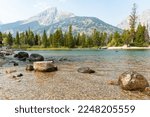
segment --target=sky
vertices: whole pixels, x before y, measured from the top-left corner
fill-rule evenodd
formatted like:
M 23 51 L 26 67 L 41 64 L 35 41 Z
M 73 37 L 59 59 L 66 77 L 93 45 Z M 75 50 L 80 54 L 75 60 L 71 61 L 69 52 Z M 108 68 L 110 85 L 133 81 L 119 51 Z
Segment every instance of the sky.
M 150 0 L 0 0 L 0 21 L 3 23 L 8 23 L 20 20 L 24 20 L 37 14 L 48 8 L 53 7 L 57 7 L 58 9 L 74 13 L 77 16 L 89 16 L 96 17 L 106 22 L 115 26 L 121 22 L 123 20 L 130 14 L 133 4 L 134 3 L 138 4 L 137 5 L 138 12 L 139 14 L 143 12 L 145 10 L 150 9 Z

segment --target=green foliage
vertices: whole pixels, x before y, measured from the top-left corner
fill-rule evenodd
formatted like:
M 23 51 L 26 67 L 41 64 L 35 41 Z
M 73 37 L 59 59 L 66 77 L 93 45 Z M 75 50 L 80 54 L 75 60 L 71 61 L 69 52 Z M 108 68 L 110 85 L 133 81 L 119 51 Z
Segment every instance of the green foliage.
M 47 48 L 48 46 L 48 41 L 46 31 L 44 30 L 42 37 L 42 43 L 44 48 Z
M 141 25 L 142 24 L 139 24 L 136 32 L 136 37 L 134 43 L 135 46 L 142 47 L 148 45 L 148 43 L 145 39 L 146 34 L 145 36 L 146 27 Z
M 130 43 L 133 43 L 136 37 L 136 34 L 135 32 L 136 28 L 135 30 L 136 26 L 137 21 L 136 23 L 138 17 L 137 16 L 137 7 L 135 3 L 133 5 L 132 11 L 130 15 L 129 23 L 130 27 Z
M 15 43 L 19 48 L 20 45 L 20 39 L 19 32 L 16 33 Z
M 67 34 L 67 47 L 72 48 L 76 47 L 75 46 L 72 33 L 72 26 L 70 24 L 69 29 L 69 30 Z
M 13 38 L 11 33 L 9 32 L 8 36 L 7 37 L 7 44 L 11 47 L 13 44 Z
M 50 40 L 52 44 L 52 47 L 54 47 L 55 48 L 56 47 L 56 48 L 59 48 L 64 45 L 63 34 L 61 29 L 57 29 L 56 32 L 53 34 L 53 37 L 52 36 L 50 36 Z M 52 40 L 52 41 L 51 40 Z

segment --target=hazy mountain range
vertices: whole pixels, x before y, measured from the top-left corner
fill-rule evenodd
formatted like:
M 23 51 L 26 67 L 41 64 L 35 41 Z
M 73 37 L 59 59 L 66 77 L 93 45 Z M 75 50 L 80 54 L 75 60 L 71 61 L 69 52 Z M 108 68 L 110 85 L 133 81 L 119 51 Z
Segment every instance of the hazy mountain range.
M 150 35 L 150 9 L 146 10 L 139 15 L 138 14 L 137 25 L 140 23 L 143 25 L 148 26 L 149 33 Z M 123 29 L 129 29 L 129 17 L 124 20 L 119 24 L 118 25 L 117 27 Z
M 97 29 L 99 31 L 103 32 L 112 33 L 116 31 L 121 31 L 121 29 L 106 23 L 99 19 L 95 17 L 77 16 L 72 13 L 68 12 L 60 11 L 56 8 L 50 8 L 26 20 L 13 22 L 13 23 L 4 24 L 0 25 L 0 31 L 5 32 L 10 32 L 14 34 L 18 31 L 21 32 L 28 30 L 29 28 L 33 30 L 36 33 L 42 33 L 45 29 L 49 35 L 49 33 L 53 33 L 56 29 L 61 28 L 65 33 L 68 29 L 68 25 L 72 25 L 73 31 L 73 33 L 80 33 L 85 32 L 86 34 L 89 33 L 89 34 L 92 33 L 93 29 Z

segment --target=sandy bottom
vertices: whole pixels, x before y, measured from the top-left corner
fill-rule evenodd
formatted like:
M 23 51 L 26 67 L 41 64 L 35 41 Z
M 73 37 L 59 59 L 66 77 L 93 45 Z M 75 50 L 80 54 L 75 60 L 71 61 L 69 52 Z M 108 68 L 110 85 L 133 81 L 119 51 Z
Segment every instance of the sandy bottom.
M 111 64 L 111 65 L 104 63 L 87 62 L 89 61 L 83 63 L 79 62 L 75 62 L 71 63 L 72 62 L 59 63 L 55 64 L 59 67 L 57 72 L 50 73 L 30 72 L 25 71 L 25 67 L 24 66 L 20 67 L 1 67 L 0 70 L 0 99 L 5 100 L 5 99 L 10 100 L 65 100 L 103 100 L 101 99 L 107 100 L 105 99 L 112 100 L 120 100 L 139 99 L 146 100 L 150 99 L 150 96 L 145 95 L 144 93 L 138 92 L 123 91 L 119 86 L 109 85 L 107 81 L 117 79 L 119 75 L 128 69 L 129 68 L 123 67 L 123 68 L 119 65 L 115 65 Z M 77 70 L 79 67 L 83 67 L 87 66 L 96 71 L 96 73 L 92 74 L 86 74 L 78 73 Z M 147 71 L 142 72 L 143 68 L 139 68 L 138 70 L 147 77 L 148 80 L 150 84 L 150 81 L 149 72 Z M 4 72 L 8 69 L 14 69 L 18 71 L 15 73 L 7 74 Z M 17 78 L 13 78 L 13 74 L 23 73 L 23 77 Z

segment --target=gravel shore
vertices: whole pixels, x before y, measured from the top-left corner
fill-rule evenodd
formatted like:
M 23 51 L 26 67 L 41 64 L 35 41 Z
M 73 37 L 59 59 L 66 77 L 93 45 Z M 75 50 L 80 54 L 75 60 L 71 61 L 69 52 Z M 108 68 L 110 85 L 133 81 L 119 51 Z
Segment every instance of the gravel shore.
M 130 100 L 134 99 L 149 100 L 150 96 L 145 95 L 144 93 L 138 92 L 123 91 L 119 86 L 110 85 L 108 82 L 115 79 L 117 80 L 119 75 L 125 71 L 129 69 L 128 66 L 121 67 L 123 66 L 119 64 L 106 63 L 92 62 L 85 61 L 84 63 L 82 62 L 68 62 L 56 63 L 57 67 L 58 67 L 58 71 L 50 73 L 30 72 L 25 71 L 25 64 L 20 66 L 14 67 L 10 65 L 5 65 L 2 67 L 0 67 L 0 99 L 3 100 Z M 89 67 L 96 71 L 96 73 L 92 74 L 85 74 L 79 73 L 78 74 L 77 69 L 81 67 L 86 67 L 84 66 Z M 142 67 L 137 66 L 136 70 L 145 76 L 149 82 L 150 83 L 149 71 L 143 71 Z M 15 70 L 18 71 L 13 73 L 7 74 L 5 71 L 9 69 Z M 13 75 L 23 73 L 23 77 L 15 78 L 13 78 Z

